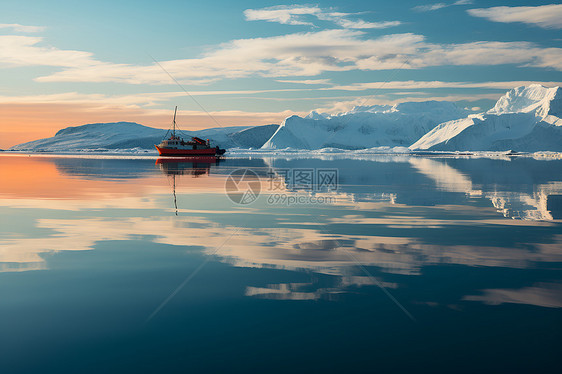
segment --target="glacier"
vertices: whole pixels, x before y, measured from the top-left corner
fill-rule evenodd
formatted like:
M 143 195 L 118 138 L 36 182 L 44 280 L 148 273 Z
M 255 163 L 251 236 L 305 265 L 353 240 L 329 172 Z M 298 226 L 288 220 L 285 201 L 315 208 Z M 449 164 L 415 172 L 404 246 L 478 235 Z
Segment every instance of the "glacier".
M 321 114 L 314 111 L 304 118 L 297 116 L 292 116 L 284 120 L 272 137 L 263 145 L 262 149 L 283 149 L 287 148 L 306 149 L 336 148 L 348 150 L 381 147 L 407 147 L 417 140 L 440 123 L 454 119 L 467 117 L 468 111 L 459 108 L 454 103 L 441 101 L 427 101 L 425 102 L 406 102 L 394 105 L 379 105 L 354 107 L 351 111 L 333 115 Z
M 494 107 L 487 112 L 467 116 L 466 118 L 449 121 L 438 125 L 409 147 L 414 151 L 424 150 L 433 151 L 500 151 L 511 150 L 521 152 L 554 151 L 562 152 L 562 91 L 559 87 L 547 88 L 537 84 L 517 87 L 509 91 L 499 99 Z

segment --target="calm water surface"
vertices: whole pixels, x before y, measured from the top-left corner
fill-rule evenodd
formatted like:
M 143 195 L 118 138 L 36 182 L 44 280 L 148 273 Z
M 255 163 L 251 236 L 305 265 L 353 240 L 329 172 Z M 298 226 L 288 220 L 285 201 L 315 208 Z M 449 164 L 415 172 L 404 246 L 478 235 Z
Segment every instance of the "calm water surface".
M 363 159 L 241 158 L 212 162 L 204 159 L 169 162 L 150 158 L 2 155 L 0 163 L 0 373 L 247 372 L 559 372 L 562 362 L 562 161 L 525 158 L 428 158 L 408 156 L 367 156 Z M 319 177 L 320 170 L 335 174 L 337 185 L 306 184 L 295 175 Z M 250 169 L 257 176 L 234 180 L 240 191 L 252 191 L 249 196 L 232 194 L 232 171 Z M 233 202 L 225 191 L 225 184 L 233 199 L 245 196 L 246 205 Z

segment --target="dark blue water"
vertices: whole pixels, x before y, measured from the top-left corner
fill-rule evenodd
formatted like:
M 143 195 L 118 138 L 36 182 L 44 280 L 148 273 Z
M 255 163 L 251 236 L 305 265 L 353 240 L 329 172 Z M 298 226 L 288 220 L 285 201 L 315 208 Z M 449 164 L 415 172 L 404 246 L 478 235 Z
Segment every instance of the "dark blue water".
M 363 159 L 241 158 L 211 162 L 204 160 L 156 163 L 152 158 L 102 158 L 2 156 L 0 166 L 0 373 L 248 372 L 559 372 L 562 328 L 562 160 L 459 158 L 428 158 L 404 156 L 374 156 Z M 260 193 L 246 195 L 246 203 L 239 203 L 228 184 L 230 174 L 237 170 L 251 170 L 257 177 L 234 181 L 243 194 L 257 179 Z M 319 186 L 318 170 L 335 172 L 337 185 Z M 291 178 L 311 172 L 310 186 Z

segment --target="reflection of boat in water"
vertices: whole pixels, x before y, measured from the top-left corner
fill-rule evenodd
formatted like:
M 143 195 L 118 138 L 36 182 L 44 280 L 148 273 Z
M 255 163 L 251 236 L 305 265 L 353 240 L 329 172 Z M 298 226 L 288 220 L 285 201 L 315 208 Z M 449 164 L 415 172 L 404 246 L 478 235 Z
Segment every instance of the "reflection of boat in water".
M 225 153 L 225 149 L 220 149 L 219 146 L 211 147 L 209 139 L 205 140 L 193 136 L 190 141 L 184 141 L 184 139 L 176 134 L 176 118 L 177 106 L 176 106 L 173 119 L 173 128 L 170 136 L 168 139 L 164 139 L 161 143 L 155 146 L 159 153 L 159 155 L 166 156 L 194 156 L 201 155 L 210 156 L 221 155 Z
M 195 177 L 206 174 L 209 174 L 211 166 L 219 163 L 219 159 L 214 156 L 196 156 L 198 157 L 168 158 L 157 158 L 156 163 L 166 175 L 191 175 Z
M 197 156 L 195 157 L 184 157 L 180 158 L 176 157 L 172 158 L 158 158 L 155 163 L 167 177 L 171 177 L 171 184 L 173 192 L 173 196 L 175 209 L 175 214 L 178 215 L 178 211 L 176 193 L 176 176 L 190 175 L 195 178 L 204 175 L 209 175 L 210 173 L 211 166 L 219 164 L 219 159 L 215 156 Z

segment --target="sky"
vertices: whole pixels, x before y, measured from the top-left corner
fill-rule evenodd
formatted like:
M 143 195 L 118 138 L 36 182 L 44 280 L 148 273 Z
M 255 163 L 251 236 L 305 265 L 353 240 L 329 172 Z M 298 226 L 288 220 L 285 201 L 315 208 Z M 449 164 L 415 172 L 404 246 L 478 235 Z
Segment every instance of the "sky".
M 169 128 L 174 107 L 178 106 L 178 123 L 182 129 L 278 123 L 292 114 L 305 115 L 313 110 L 330 113 L 347 111 L 357 105 L 390 104 L 407 101 L 446 100 L 477 112 L 487 110 L 507 89 L 532 83 L 555 86 L 562 84 L 562 5 L 552 1 L 509 1 L 455 0 L 439 2 L 401 1 L 323 1 L 314 3 L 290 1 L 127 1 L 50 1 L 2 0 L 0 6 L 0 150 L 23 142 L 52 136 L 61 128 L 99 122 L 132 121 L 154 127 Z

